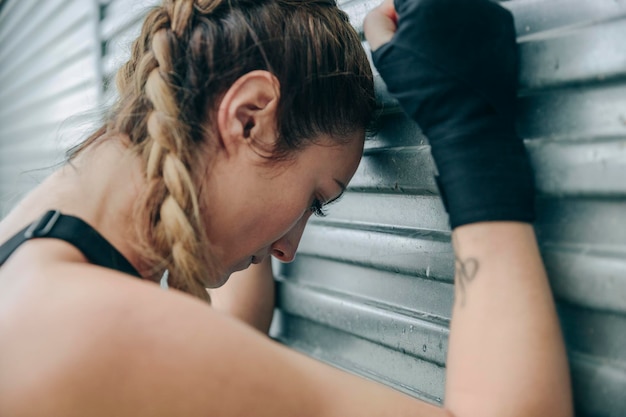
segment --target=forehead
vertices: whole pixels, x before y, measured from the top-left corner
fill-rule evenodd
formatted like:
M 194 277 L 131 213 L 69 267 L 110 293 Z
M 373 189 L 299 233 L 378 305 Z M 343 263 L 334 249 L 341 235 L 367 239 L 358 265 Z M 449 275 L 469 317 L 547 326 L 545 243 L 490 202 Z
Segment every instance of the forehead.
M 345 183 L 351 178 L 359 163 L 362 155 L 364 143 L 364 133 L 362 132 L 356 132 L 340 141 L 334 140 L 327 136 L 322 136 L 315 143 L 308 146 L 300 152 L 299 159 L 304 159 L 304 163 L 308 163 L 322 169 L 328 170 L 330 174 L 335 175 L 337 179 Z

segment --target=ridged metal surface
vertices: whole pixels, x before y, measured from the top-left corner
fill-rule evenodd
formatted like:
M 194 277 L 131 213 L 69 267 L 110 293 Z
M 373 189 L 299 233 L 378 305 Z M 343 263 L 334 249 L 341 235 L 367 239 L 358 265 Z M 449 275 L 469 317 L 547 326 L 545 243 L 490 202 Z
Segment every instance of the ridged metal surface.
M 567 344 L 574 383 L 577 416 L 626 416 L 626 236 L 626 42 L 626 0 L 515 0 L 502 3 L 515 14 L 521 58 L 517 130 L 525 139 L 537 177 L 539 218 L 535 226 L 557 301 Z M 295 263 L 280 266 L 278 323 L 275 329 L 277 339 L 319 359 L 435 403 L 442 403 L 449 322 L 453 296 L 453 263 L 447 218 L 432 178 L 434 167 L 427 140 L 415 125 L 402 114 L 378 77 L 377 94 L 383 111 L 376 135 L 367 140 L 364 158 L 344 198 L 329 209 L 329 217 L 312 221 L 305 232 Z M 341 3 L 360 31 L 364 15 L 380 2 L 358 0 Z
M 0 218 L 28 190 L 50 171 L 50 167 L 63 160 L 63 151 L 69 143 L 76 142 L 86 131 L 85 118 L 75 116 L 93 109 L 98 104 L 101 81 L 99 68 L 98 9 L 96 1 L 74 0 L 49 0 L 42 2 L 34 0 L 10 0 L 3 2 L 0 14 L 0 114 Z
M 104 102 L 110 104 L 116 96 L 115 83 L 115 75 L 120 66 L 129 59 L 132 43 L 140 34 L 142 21 L 149 9 L 161 3 L 157 0 L 138 0 L 130 2 L 125 0 L 105 0 L 103 7 L 103 17 L 101 31 L 103 46 L 103 57 L 102 68 L 104 80 Z
M 515 14 L 522 63 L 519 96 L 518 132 L 525 138 L 537 176 L 539 217 L 536 227 L 567 341 L 578 416 L 626 416 L 626 184 L 626 11 L 626 0 L 515 0 L 502 3 Z M 330 217 L 312 222 L 305 232 L 296 263 L 279 266 L 278 312 L 273 334 L 282 342 L 322 360 L 435 403 L 442 403 L 450 313 L 453 299 L 453 263 L 447 220 L 432 177 L 434 167 L 426 138 L 400 111 L 378 77 L 376 88 L 383 111 L 376 135 L 367 139 L 365 155 L 346 196 L 330 209 Z M 61 121 L 100 102 L 100 78 L 106 102 L 114 96 L 113 79 L 116 68 L 128 58 L 131 41 L 138 35 L 145 11 L 159 1 L 8 0 L 0 2 L 0 209 L 5 209 L 44 173 L 19 173 L 51 165 L 63 144 L 58 138 L 74 138 L 84 132 L 70 123 L 58 132 Z M 376 0 L 341 1 L 358 30 L 367 11 L 380 2 Z M 104 19 L 97 25 L 99 8 Z

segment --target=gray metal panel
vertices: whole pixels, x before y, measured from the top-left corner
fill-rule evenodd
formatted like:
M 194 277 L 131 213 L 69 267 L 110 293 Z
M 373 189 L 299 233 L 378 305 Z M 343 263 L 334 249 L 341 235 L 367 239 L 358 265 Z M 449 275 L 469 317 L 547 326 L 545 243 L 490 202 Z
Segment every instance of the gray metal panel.
M 132 43 L 140 34 L 142 21 L 150 8 L 159 4 L 159 0 L 139 0 L 130 2 L 126 0 L 111 0 L 106 3 L 101 29 L 102 41 L 105 46 L 103 56 L 102 70 L 105 81 L 105 102 L 111 103 L 116 96 L 114 81 L 115 75 L 120 66 L 129 60 Z
M 578 416 L 626 416 L 626 339 L 626 93 L 625 0 L 516 0 L 503 3 L 515 14 L 522 62 L 518 122 L 518 130 L 526 141 L 537 175 L 539 217 L 536 228 L 557 300 L 569 351 Z M 377 134 L 367 140 L 364 158 L 345 198 L 331 209 L 329 218 L 315 221 L 307 228 L 296 263 L 280 266 L 276 338 L 315 357 L 435 403 L 442 403 L 449 319 L 453 295 L 452 279 L 453 267 L 447 219 L 432 179 L 433 165 L 427 141 L 416 126 L 402 115 L 378 77 L 376 90 L 384 110 Z M 12 0 L 0 2 L 0 144 L 0 210 L 8 206 L 7 197 L 21 194 L 44 174 L 28 171 L 49 165 L 63 144 L 59 137 L 78 138 L 85 129 L 73 122 L 60 125 L 69 115 L 92 107 L 99 99 L 100 72 L 104 75 L 106 97 L 114 97 L 111 81 L 118 66 L 126 60 L 143 15 L 158 0 L 102 0 L 104 21 L 97 29 L 98 1 Z M 380 0 L 353 0 L 340 2 L 358 29 L 367 11 L 378 4 Z M 99 31 L 104 45 L 101 65 Z
M 43 2 L 32 0 L 10 0 L 4 2 L 0 14 L 0 118 L 0 218 L 27 191 L 38 183 L 63 156 L 63 151 L 69 143 L 76 143 L 88 130 L 87 118 L 74 116 L 95 108 L 99 104 L 101 83 L 99 65 L 98 10 L 96 1 L 72 0 L 50 0 Z
M 536 173 L 539 197 L 536 230 L 557 302 L 567 344 L 574 383 L 577 416 L 626 416 L 626 203 L 626 43 L 626 0 L 515 0 L 502 3 L 514 13 L 520 46 L 521 68 L 517 129 L 525 140 Z M 275 335 L 280 341 L 322 360 L 435 403 L 442 402 L 448 326 L 453 297 L 453 264 L 447 219 L 432 177 L 434 167 L 427 140 L 415 125 L 402 114 L 378 77 L 377 94 L 383 111 L 376 135 L 367 139 L 364 158 L 344 198 L 330 209 L 328 218 L 312 220 L 304 234 L 296 262 L 279 266 L 278 315 Z M 380 2 L 376 0 L 354 0 L 341 2 L 359 31 L 366 12 Z

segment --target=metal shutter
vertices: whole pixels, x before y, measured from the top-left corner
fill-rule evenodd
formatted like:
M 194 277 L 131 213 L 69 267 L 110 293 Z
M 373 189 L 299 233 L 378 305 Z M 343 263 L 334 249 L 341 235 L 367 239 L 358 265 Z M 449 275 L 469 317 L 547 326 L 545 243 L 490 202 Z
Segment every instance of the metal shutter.
M 115 76 L 118 68 L 129 59 L 132 43 L 139 35 L 141 31 L 141 25 L 145 16 L 150 8 L 159 4 L 160 0 L 137 0 L 130 2 L 126 0 L 100 0 L 103 4 L 103 15 L 101 32 L 103 45 L 103 56 L 104 102 L 110 105 L 116 97 Z
M 101 86 L 98 29 L 98 7 L 96 1 L 74 0 L 8 0 L 1 3 L 0 18 L 0 218 L 14 205 L 23 194 L 38 183 L 50 170 L 53 165 L 63 161 L 63 151 L 69 144 L 77 141 L 89 130 L 88 117 L 69 117 L 86 113 L 98 105 Z
M 610 0 L 516 0 L 503 3 L 515 14 L 522 62 L 518 123 L 518 131 L 525 139 L 537 174 L 539 218 L 536 228 L 557 301 L 569 352 L 578 416 L 626 416 L 626 66 L 626 2 Z M 280 266 L 277 321 L 274 335 L 285 344 L 334 365 L 393 386 L 402 391 L 438 404 L 443 400 L 448 329 L 453 296 L 453 262 L 447 220 L 431 175 L 433 164 L 425 137 L 398 109 L 378 78 L 377 87 L 384 110 L 378 134 L 367 139 L 365 156 L 343 200 L 330 208 L 328 218 L 312 220 L 304 234 L 295 263 Z M 355 0 L 342 2 L 358 29 L 364 16 L 378 1 Z
M 540 218 L 536 227 L 558 303 L 569 350 L 578 416 L 626 416 L 626 273 L 626 43 L 625 0 L 515 0 L 504 3 L 516 16 L 522 59 L 518 130 L 527 141 L 538 179 Z M 437 403 L 442 403 L 449 316 L 452 304 L 452 257 L 447 220 L 431 176 L 432 165 L 426 139 L 399 111 L 378 79 L 376 86 L 385 109 L 378 134 L 368 139 L 364 158 L 345 198 L 330 210 L 330 217 L 313 221 L 304 235 L 296 263 L 279 266 L 279 306 L 273 334 L 282 342 L 319 359 L 395 387 L 410 394 Z M 115 69 L 128 57 L 130 42 L 137 34 L 146 9 L 159 1 L 101 0 L 102 24 L 97 27 L 99 2 L 79 0 L 3 0 L 0 6 L 0 215 L 46 172 L 28 170 L 52 165 L 68 141 L 80 140 L 86 130 L 75 123 L 60 124 L 71 115 L 92 108 L 99 100 L 101 72 L 103 76 L 106 102 L 114 96 L 112 81 Z M 358 29 L 366 12 L 378 4 L 378 0 L 342 1 Z

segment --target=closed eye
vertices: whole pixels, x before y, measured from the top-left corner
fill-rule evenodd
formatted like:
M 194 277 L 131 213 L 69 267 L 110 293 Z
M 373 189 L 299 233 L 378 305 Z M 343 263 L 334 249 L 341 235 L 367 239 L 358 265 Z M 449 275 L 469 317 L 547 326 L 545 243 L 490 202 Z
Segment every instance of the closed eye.
M 324 209 L 324 205 L 319 199 L 315 199 L 313 202 L 312 206 L 310 207 L 310 211 L 315 215 L 319 217 L 324 217 L 328 216 Z
M 327 215 L 325 208 L 328 205 L 336 202 L 341 199 L 344 194 L 346 187 L 340 180 L 334 179 L 335 183 L 340 187 L 341 191 L 338 196 L 327 202 L 323 203 L 321 199 L 315 198 L 309 210 L 314 214 L 319 217 L 326 217 Z

